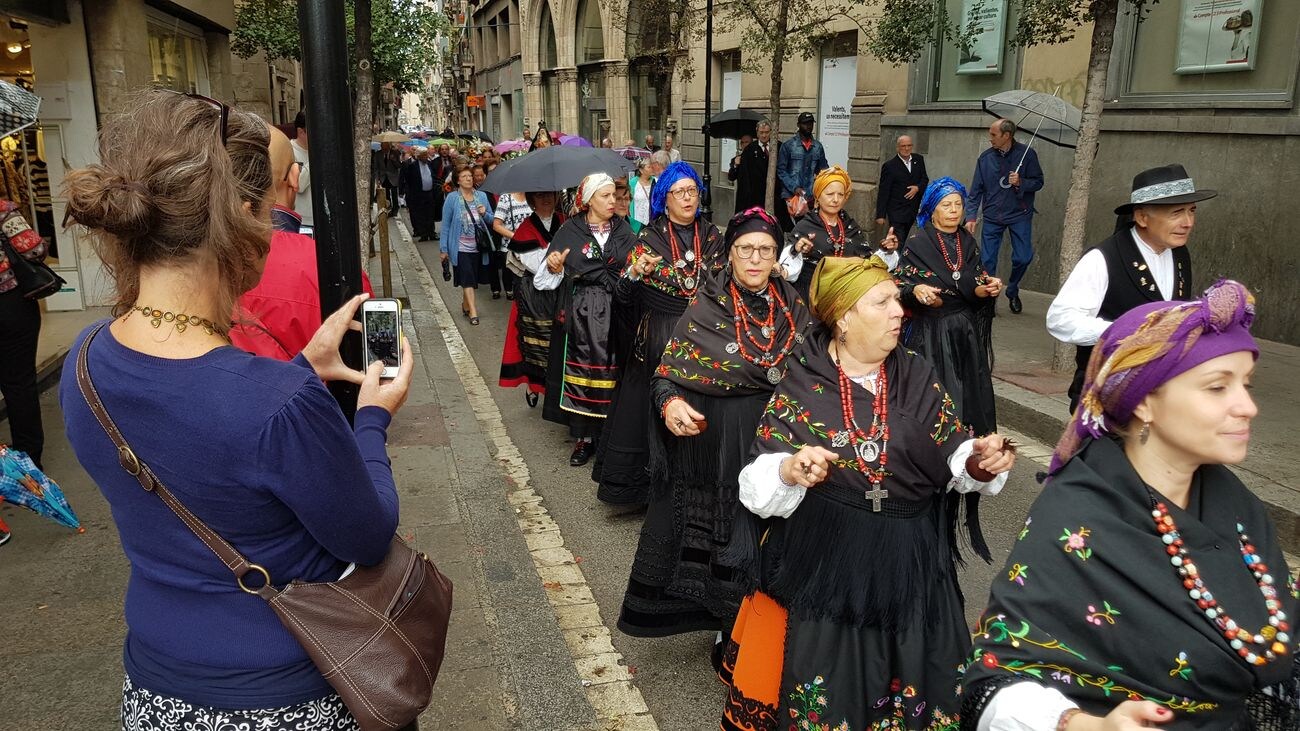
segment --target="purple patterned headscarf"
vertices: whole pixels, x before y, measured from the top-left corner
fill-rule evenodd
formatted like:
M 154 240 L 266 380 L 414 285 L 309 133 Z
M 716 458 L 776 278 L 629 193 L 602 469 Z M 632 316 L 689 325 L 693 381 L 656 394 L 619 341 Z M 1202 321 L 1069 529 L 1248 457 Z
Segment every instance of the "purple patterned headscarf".
M 1241 283 L 1223 279 L 1205 291 L 1202 298 L 1188 302 L 1156 302 L 1142 305 L 1122 315 L 1104 332 L 1091 357 L 1080 402 L 1055 449 L 1048 475 L 1054 475 L 1088 442 L 1129 424 L 1137 407 L 1147 395 L 1175 377 L 1214 358 L 1237 352 L 1249 352 L 1258 359 L 1259 348 L 1249 331 L 1255 315 L 1254 297 Z

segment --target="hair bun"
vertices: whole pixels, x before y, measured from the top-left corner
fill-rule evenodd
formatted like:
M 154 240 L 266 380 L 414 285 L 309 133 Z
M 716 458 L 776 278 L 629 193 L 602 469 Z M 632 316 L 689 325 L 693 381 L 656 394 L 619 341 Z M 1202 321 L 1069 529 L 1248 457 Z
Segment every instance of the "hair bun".
M 66 181 L 69 215 L 79 223 L 92 229 L 99 229 L 124 240 L 136 239 L 148 234 L 155 222 L 156 210 L 152 193 L 144 183 L 129 180 L 98 165 L 94 165 L 68 174 Z

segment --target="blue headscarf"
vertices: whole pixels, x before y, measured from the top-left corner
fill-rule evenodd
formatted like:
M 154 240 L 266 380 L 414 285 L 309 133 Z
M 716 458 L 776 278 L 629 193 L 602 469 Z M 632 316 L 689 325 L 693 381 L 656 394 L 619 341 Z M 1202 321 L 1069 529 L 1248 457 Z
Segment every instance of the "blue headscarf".
M 924 227 L 929 220 L 935 208 L 943 198 L 955 192 L 961 195 L 963 206 L 967 203 L 967 190 L 960 182 L 950 177 L 946 176 L 929 183 L 922 198 L 918 212 L 916 223 L 918 227 Z
M 683 179 L 689 179 L 694 181 L 702 196 L 704 188 L 701 178 L 689 164 L 683 161 L 670 163 L 657 178 L 651 192 L 651 218 L 653 219 L 665 213 L 669 189 L 677 182 Z M 702 206 L 697 206 L 696 214 L 698 218 Z

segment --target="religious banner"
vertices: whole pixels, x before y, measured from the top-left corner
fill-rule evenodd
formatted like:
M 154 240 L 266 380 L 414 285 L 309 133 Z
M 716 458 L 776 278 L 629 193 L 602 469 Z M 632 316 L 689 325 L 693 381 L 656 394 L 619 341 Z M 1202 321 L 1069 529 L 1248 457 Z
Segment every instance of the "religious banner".
M 966 44 L 959 48 L 959 60 L 956 73 L 963 75 L 998 74 L 1002 73 L 1002 59 L 1006 33 L 1007 11 L 1007 0 L 964 0 L 961 30 L 970 34 Z
M 1177 61 L 1175 73 L 1182 74 L 1228 72 L 1255 69 L 1258 52 L 1254 45 L 1259 35 L 1261 0 L 1182 0 Z
M 848 164 L 852 105 L 857 92 L 857 56 L 824 58 L 822 64 L 820 98 L 816 135 L 822 143 L 829 164 L 847 168 Z

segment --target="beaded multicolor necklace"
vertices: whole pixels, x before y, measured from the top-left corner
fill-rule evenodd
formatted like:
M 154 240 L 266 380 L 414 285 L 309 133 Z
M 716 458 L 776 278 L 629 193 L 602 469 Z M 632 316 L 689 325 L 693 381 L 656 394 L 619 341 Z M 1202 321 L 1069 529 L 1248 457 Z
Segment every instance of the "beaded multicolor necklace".
M 1275 586 L 1275 580 L 1249 540 L 1241 523 L 1236 525 L 1242 558 L 1254 577 L 1262 595 L 1269 615 L 1268 623 L 1255 634 L 1239 626 L 1219 604 L 1205 584 L 1195 563 L 1187 551 L 1178 529 L 1164 502 L 1159 501 L 1151 494 L 1152 516 L 1172 564 L 1190 597 L 1208 620 L 1216 627 L 1242 659 L 1248 664 L 1262 666 L 1289 654 L 1289 625 Z
M 865 433 L 856 423 L 852 393 L 852 383 L 837 359 L 835 363 L 837 369 L 844 429 L 832 439 L 832 446 L 838 448 L 852 445 L 854 452 L 856 469 L 864 475 L 873 488 L 866 492 L 866 498 L 873 503 L 873 512 L 880 512 L 880 501 L 889 496 L 887 491 L 879 487 L 887 475 L 887 455 L 890 432 L 888 421 L 888 381 L 884 362 L 881 363 L 876 379 L 872 423 Z M 878 460 L 878 468 L 873 469 L 867 464 Z
M 745 305 L 741 293 L 734 282 L 729 282 L 728 287 L 734 306 L 733 319 L 735 327 L 735 341 L 726 345 L 725 350 L 731 354 L 738 354 L 748 362 L 767 369 L 767 378 L 772 385 L 779 383 L 783 374 L 776 366 L 789 352 L 795 339 L 797 329 L 789 306 L 781 297 L 778 289 L 774 283 L 769 282 L 766 293 L 771 304 L 766 319 L 760 319 Z M 774 347 L 776 335 L 775 320 L 778 310 L 788 324 L 786 341 L 779 349 Z M 752 325 L 756 326 L 765 343 L 755 337 Z M 745 344 L 746 340 L 757 349 L 758 353 L 751 353 Z
M 956 257 L 955 264 L 949 256 L 947 247 L 944 238 L 944 234 L 936 229 L 935 232 L 938 238 L 939 247 L 946 266 L 951 271 L 954 282 L 961 280 L 961 266 L 964 259 L 961 243 L 960 228 L 954 235 L 954 242 Z

